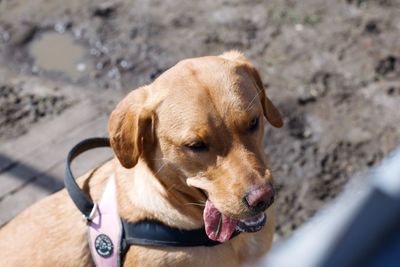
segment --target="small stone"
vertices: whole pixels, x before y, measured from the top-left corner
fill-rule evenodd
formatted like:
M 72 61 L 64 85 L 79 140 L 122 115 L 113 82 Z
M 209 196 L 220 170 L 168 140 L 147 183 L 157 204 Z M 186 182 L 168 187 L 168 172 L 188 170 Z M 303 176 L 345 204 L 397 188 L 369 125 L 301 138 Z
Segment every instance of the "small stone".
M 76 69 L 81 72 L 84 72 L 86 69 L 87 68 L 85 63 L 79 63 L 78 65 L 77 63 Z
M 93 11 L 93 16 L 95 16 L 103 18 L 108 18 L 116 11 L 116 7 L 117 7 L 116 3 L 110 2 L 106 2 L 99 4 Z
M 304 29 L 304 26 L 301 24 L 296 24 L 295 26 L 295 30 L 300 32 L 301 31 L 305 30 Z

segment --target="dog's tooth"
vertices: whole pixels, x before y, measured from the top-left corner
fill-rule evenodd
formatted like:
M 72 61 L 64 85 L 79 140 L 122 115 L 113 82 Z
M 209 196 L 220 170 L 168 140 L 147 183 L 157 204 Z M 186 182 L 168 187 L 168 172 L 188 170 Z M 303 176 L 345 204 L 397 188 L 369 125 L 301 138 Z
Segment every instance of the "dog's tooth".
M 264 219 L 265 215 L 266 214 L 262 213 L 260 215 L 253 219 L 245 220 L 243 222 L 245 225 L 250 227 L 260 224 Z
M 235 229 L 240 232 L 245 232 L 245 230 L 238 225 L 236 225 Z
M 248 226 L 253 226 L 258 224 L 258 222 L 256 221 L 247 221 L 244 223 Z
M 263 212 L 260 217 L 259 215 L 259 218 L 257 220 L 257 224 L 262 222 L 263 221 L 265 216 Z

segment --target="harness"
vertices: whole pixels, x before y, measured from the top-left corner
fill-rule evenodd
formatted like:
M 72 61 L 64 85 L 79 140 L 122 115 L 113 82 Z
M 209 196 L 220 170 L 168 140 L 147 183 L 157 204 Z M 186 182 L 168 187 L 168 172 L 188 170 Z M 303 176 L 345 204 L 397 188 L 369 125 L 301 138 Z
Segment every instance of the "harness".
M 147 220 L 131 223 L 119 217 L 118 213 L 115 186 L 115 180 L 114 175 L 110 176 L 101 199 L 98 203 L 94 203 L 80 188 L 76 182 L 71 170 L 71 163 L 74 158 L 88 150 L 101 147 L 110 147 L 110 143 L 108 138 L 90 138 L 82 141 L 73 147 L 68 154 L 64 182 L 67 190 L 73 202 L 83 215 L 88 227 L 88 240 L 92 257 L 97 267 L 109 266 L 116 267 L 122 266 L 125 255 L 130 245 L 156 246 L 163 247 L 188 247 L 205 246 L 209 247 L 221 244 L 208 238 L 204 228 L 192 230 L 185 230 L 171 227 L 166 225 L 159 221 Z M 240 233 L 235 232 L 232 238 Z

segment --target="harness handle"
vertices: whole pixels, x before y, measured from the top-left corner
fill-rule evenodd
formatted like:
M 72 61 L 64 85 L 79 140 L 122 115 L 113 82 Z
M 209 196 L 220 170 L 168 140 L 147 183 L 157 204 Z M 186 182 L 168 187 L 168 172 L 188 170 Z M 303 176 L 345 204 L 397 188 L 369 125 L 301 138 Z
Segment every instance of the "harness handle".
M 84 140 L 80 142 L 72 148 L 68 154 L 67 159 L 65 172 L 64 183 L 68 193 L 76 206 L 81 212 L 87 221 L 90 222 L 94 215 L 97 208 L 97 204 L 92 201 L 80 188 L 76 182 L 71 170 L 71 162 L 79 155 L 89 150 L 94 148 L 105 147 L 110 147 L 110 143 L 109 138 L 101 137 L 94 138 L 89 138 Z

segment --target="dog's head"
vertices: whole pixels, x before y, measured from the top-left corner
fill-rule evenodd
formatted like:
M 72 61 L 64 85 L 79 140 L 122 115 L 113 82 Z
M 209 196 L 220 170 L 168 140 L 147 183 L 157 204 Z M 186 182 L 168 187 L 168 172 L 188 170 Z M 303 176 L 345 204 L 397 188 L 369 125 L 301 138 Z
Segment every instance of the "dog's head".
M 118 105 L 111 115 L 109 125 L 111 145 L 121 164 L 126 168 L 133 168 L 138 160 L 144 160 L 160 179 L 177 178 L 183 184 L 201 189 L 207 196 L 204 218 L 207 233 L 210 238 L 224 242 L 230 238 L 234 230 L 255 231 L 260 230 L 266 220 L 264 212 L 273 202 L 274 194 L 271 174 L 265 159 L 262 145 L 266 120 L 275 127 L 281 127 L 283 123 L 279 112 L 266 95 L 258 72 L 239 52 L 231 51 L 220 56 L 196 58 L 184 60 L 165 72 L 150 85 L 134 90 Z

